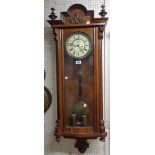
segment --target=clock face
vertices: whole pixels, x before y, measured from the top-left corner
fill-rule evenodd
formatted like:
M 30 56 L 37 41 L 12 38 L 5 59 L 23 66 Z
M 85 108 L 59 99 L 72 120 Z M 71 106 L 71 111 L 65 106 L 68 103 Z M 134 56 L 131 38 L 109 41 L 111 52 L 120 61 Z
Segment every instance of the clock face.
M 73 33 L 73 34 L 69 36 L 66 42 L 66 50 L 68 54 L 72 57 L 77 59 L 81 59 L 86 57 L 90 54 L 91 50 L 91 41 L 89 37 L 84 33 L 76 32 L 78 33 Z

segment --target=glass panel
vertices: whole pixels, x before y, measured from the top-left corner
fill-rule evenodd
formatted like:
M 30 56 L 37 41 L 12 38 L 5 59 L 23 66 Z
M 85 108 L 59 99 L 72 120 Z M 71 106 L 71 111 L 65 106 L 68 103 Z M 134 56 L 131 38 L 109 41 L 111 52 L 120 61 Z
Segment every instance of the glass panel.
M 94 81 L 93 71 L 94 73 L 93 64 L 94 66 L 93 57 L 93 52 L 91 51 L 89 55 L 84 58 L 78 60 L 72 57 L 65 51 L 64 66 L 65 73 L 64 92 L 64 99 L 65 103 L 64 104 L 65 122 L 65 126 L 68 127 L 90 127 L 94 126 L 94 109 L 95 111 L 94 102 L 94 89 L 93 85 Z

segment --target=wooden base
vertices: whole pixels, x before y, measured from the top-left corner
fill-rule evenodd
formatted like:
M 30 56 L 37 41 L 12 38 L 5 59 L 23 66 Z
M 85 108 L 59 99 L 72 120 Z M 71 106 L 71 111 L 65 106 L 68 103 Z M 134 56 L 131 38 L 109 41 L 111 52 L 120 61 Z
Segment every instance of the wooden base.
M 77 140 L 75 144 L 75 147 L 78 148 L 78 149 L 80 153 L 84 153 L 87 149 L 88 147 L 89 149 L 89 142 L 88 144 L 87 139 L 81 138 L 79 139 L 75 139 Z

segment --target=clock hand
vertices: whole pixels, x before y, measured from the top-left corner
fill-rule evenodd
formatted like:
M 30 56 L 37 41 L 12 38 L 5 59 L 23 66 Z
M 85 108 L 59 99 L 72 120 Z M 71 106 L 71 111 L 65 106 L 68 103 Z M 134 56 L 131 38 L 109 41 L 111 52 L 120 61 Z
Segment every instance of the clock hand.
M 84 53 L 82 48 L 79 46 L 78 46 L 81 52 Z
M 73 44 L 74 47 L 79 47 L 79 44 Z

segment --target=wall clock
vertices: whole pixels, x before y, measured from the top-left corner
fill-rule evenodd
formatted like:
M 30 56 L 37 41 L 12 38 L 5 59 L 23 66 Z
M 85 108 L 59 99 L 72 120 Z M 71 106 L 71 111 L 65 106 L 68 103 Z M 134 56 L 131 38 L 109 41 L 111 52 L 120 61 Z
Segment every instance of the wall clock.
M 45 86 L 44 87 L 44 113 L 50 108 L 52 101 L 52 96 L 49 89 Z
M 45 85 L 44 88 L 44 113 L 50 108 L 52 101 L 52 96 L 50 91 Z M 46 72 L 44 69 L 44 81 L 46 78 Z
M 102 40 L 104 36 L 105 25 L 106 25 L 108 18 L 104 17 L 106 13 L 102 5 L 102 11 L 100 12 L 101 18 L 94 18 L 94 11 L 85 9 L 87 8 L 80 4 L 74 4 L 65 12 L 61 12 L 61 20 L 54 20 L 57 18 L 54 12 L 54 8 L 50 9 L 53 11 L 49 17 L 52 20 L 47 20 L 52 27 L 55 38 L 56 44 L 57 76 L 57 100 L 58 112 L 55 131 L 56 140 L 60 140 L 61 137 L 70 138 L 76 139 L 75 147 L 83 154 L 89 146 L 87 139 L 93 139 L 100 138 L 100 140 L 104 140 L 107 134 L 105 131 L 103 116 L 104 115 L 103 110 L 104 105 L 103 104 L 104 78 L 102 81 L 102 76 L 104 76 L 104 71 L 102 74 L 102 54 L 104 54 L 104 51 L 102 51 Z

